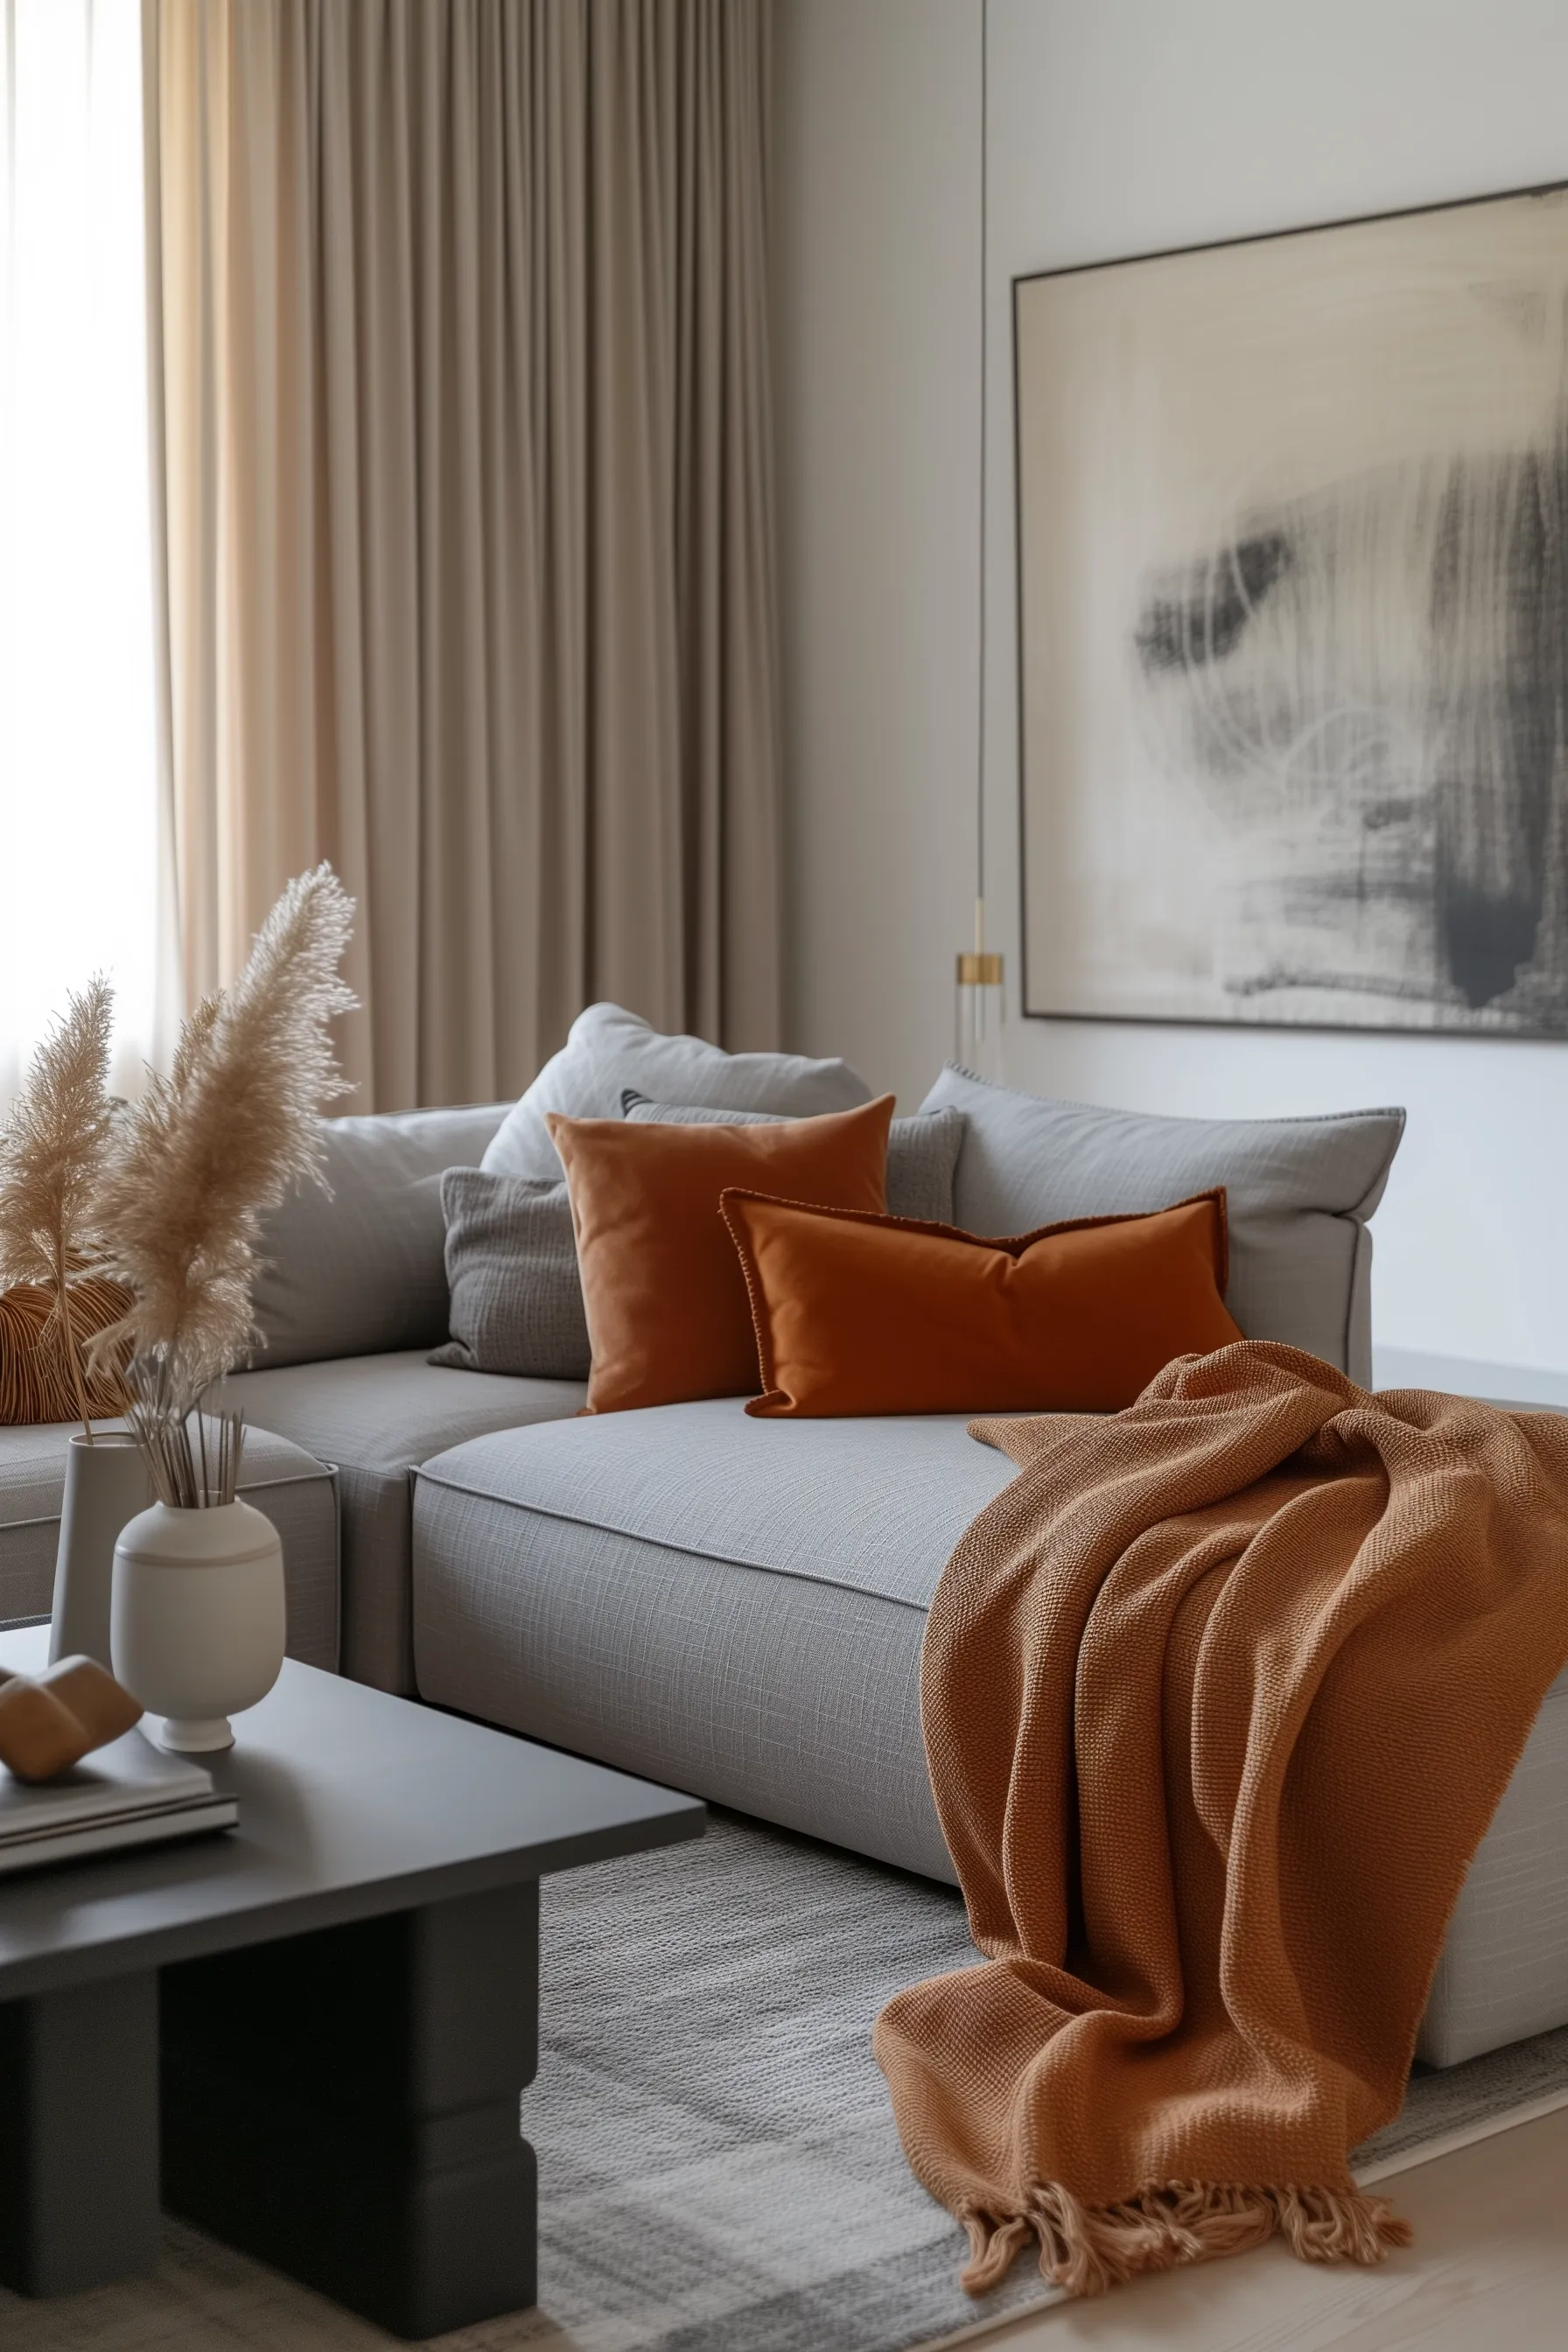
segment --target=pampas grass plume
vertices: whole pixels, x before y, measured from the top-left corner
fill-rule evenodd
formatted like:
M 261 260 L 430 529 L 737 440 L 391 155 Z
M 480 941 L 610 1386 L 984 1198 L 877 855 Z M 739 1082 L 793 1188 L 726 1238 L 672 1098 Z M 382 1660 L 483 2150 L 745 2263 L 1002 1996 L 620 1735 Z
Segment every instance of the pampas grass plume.
M 71 1326 L 68 1278 L 91 1267 L 101 1253 L 98 1222 L 98 1185 L 111 1124 L 107 1088 L 113 994 L 106 980 L 98 974 L 81 995 L 70 994 L 67 1011 L 37 1049 L 0 1142 L 0 1288 L 31 1283 L 52 1292 L 66 1358 L 86 1434 L 92 1438 L 81 1352 Z
M 263 1215 L 300 1176 L 323 1181 L 320 1110 L 346 1090 L 338 1073 L 328 1024 L 356 1002 L 338 972 L 354 907 L 326 864 L 291 882 L 257 935 L 247 965 L 230 989 L 205 999 L 186 1021 L 169 1076 L 154 1078 L 116 1122 L 99 1198 L 99 1218 L 110 1267 L 135 1294 L 126 1316 L 95 1342 L 95 1356 L 130 1341 L 134 1387 L 137 1363 L 156 1363 L 159 1411 L 184 1416 L 208 1384 L 233 1367 L 253 1341 L 252 1294 Z

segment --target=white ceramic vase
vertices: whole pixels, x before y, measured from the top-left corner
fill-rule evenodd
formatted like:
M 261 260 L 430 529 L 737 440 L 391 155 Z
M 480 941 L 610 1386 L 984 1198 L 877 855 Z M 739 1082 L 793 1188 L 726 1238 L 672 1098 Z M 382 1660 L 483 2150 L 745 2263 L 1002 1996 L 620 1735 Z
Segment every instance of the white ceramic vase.
M 69 1441 L 56 1566 L 49 1649 L 50 1664 L 70 1655 L 87 1655 L 107 1668 L 110 1660 L 110 1598 L 115 1546 L 121 1529 L 152 1501 L 152 1487 L 142 1450 L 129 1432 L 100 1431 L 90 1443 L 79 1433 Z
M 156 1502 L 124 1528 L 115 1547 L 111 1616 L 112 1666 L 116 1677 L 150 1714 L 163 1717 L 161 1744 L 184 1752 L 206 1752 L 233 1745 L 229 1717 L 255 1705 L 271 1689 L 281 1669 L 287 1635 L 281 1545 L 272 1523 L 243 1500 L 211 1507 L 176 1508 Z

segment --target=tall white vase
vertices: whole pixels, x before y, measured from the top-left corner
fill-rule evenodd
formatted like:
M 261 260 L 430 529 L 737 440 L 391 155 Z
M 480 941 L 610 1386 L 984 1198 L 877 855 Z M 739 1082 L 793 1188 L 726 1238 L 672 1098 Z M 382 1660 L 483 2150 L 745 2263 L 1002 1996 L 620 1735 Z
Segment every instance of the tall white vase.
M 255 1705 L 271 1689 L 281 1669 L 287 1638 L 282 1548 L 272 1523 L 243 1500 L 203 1508 L 176 1508 L 155 1503 L 123 1528 L 115 1549 L 111 1619 L 112 1665 L 116 1677 L 150 1714 L 164 1717 L 161 1744 L 184 1752 L 206 1752 L 233 1745 L 229 1717 Z
M 55 1574 L 49 1651 L 49 1663 L 82 1654 L 107 1667 L 110 1657 L 110 1601 L 115 1545 L 122 1528 L 152 1502 L 152 1486 L 141 1450 L 128 1432 L 96 1433 L 90 1444 L 79 1432 L 69 1442 Z

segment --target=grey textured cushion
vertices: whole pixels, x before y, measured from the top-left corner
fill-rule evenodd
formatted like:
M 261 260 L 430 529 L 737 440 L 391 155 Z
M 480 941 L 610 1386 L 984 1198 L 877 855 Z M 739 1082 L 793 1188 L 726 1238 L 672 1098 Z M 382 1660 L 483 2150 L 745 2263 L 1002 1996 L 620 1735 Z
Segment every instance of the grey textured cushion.
M 968 1521 L 1015 1474 L 1010 1460 L 969 1440 L 959 1419 L 757 1423 L 728 1399 L 560 1424 L 478 1440 L 429 1462 L 415 1482 L 416 1637 L 419 1686 L 424 1696 L 931 1875 L 952 1878 L 926 1776 L 919 1713 L 919 1658 L 926 1609 L 949 1551 Z M 1440 2064 L 1568 2021 L 1568 1673 L 1552 1687 L 1458 1905 L 1418 2046 Z
M 1560 2026 L 1568 2016 L 1568 1675 L 1565 1671 L 1549 1691 L 1515 1772 L 1471 1864 L 1453 1915 L 1417 2044 L 1417 2056 L 1430 2064 L 1445 2066 Z
M 577 1412 L 586 1395 L 581 1383 L 528 1381 L 433 1369 L 421 1350 L 234 1374 L 226 1388 L 250 1417 L 271 1425 L 338 1466 L 342 1524 L 342 1670 L 354 1678 L 395 1692 L 413 1688 L 409 1625 L 410 1475 L 416 1464 L 475 1434 Z
M 890 1126 L 885 1190 L 889 1213 L 903 1217 L 948 1223 L 953 1223 L 954 1174 L 965 1129 L 962 1112 L 941 1110 L 894 1119 Z M 651 1102 L 634 1088 L 623 1091 L 622 1107 L 626 1118 L 641 1122 L 731 1124 L 780 1123 L 784 1114 L 760 1112 L 735 1112 L 699 1106 L 674 1107 Z
M 619 1006 L 602 1003 L 587 1009 L 573 1025 L 565 1046 L 546 1065 L 485 1150 L 482 1164 L 487 1171 L 558 1181 L 563 1170 L 544 1121 L 548 1111 L 576 1117 L 620 1117 L 622 1089 L 629 1086 L 658 1100 L 802 1115 L 847 1109 L 870 1099 L 870 1088 L 844 1061 L 758 1053 L 730 1055 L 696 1037 L 663 1034 Z
M 300 1185 L 268 1219 L 261 1245 L 266 1263 L 253 1301 L 266 1345 L 253 1360 L 270 1369 L 348 1356 L 437 1345 L 448 1333 L 440 1176 L 447 1167 L 476 1165 L 506 1114 L 503 1105 L 342 1118 L 323 1122 L 331 1198 L 314 1184 Z
M 930 1794 L 919 1730 L 918 1673 L 925 1611 L 942 1568 L 965 1525 L 1016 1473 L 1010 1460 L 968 1438 L 962 1418 L 767 1423 L 748 1419 L 739 1400 L 719 1400 L 605 1416 L 479 1440 L 427 1462 L 416 1481 L 415 1660 L 421 1696 L 932 1875 L 952 1876 Z
M 239 1491 L 278 1528 L 284 1551 L 289 1655 L 330 1671 L 339 1664 L 338 1505 L 332 1469 L 297 1444 L 254 1425 L 247 1433 Z M 76 1423 L 0 1427 L 0 1622 L 43 1617 L 50 1612 L 68 1445 Z M 117 1429 L 124 1423 L 109 1420 L 94 1426 Z
M 982 1235 L 1011 1234 L 1078 1216 L 1154 1210 L 1217 1184 L 1226 1189 L 1230 1240 L 1228 1307 L 1245 1333 L 1295 1344 L 1364 1381 L 1371 1381 L 1370 1237 L 1365 1225 L 1381 1197 L 1405 1123 L 1402 1109 L 1374 1109 L 1330 1117 L 1258 1120 L 1210 1120 L 1161 1117 L 1038 1097 L 990 1084 L 949 1065 L 928 1097 L 925 1108 L 959 1108 L 968 1119 L 955 1180 L 956 1223 Z
M 429 1358 L 437 1366 L 525 1377 L 587 1381 L 591 1352 L 567 1184 L 498 1175 L 475 1169 L 453 1169 L 441 1179 L 451 1339 Z

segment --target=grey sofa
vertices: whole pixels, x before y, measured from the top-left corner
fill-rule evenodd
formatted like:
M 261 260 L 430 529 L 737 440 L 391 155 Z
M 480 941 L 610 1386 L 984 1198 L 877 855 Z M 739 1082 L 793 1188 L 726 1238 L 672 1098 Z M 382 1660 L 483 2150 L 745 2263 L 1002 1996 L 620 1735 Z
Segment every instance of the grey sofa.
M 447 1335 L 440 1171 L 479 1162 L 504 1116 L 500 1107 L 335 1122 L 328 1132 L 332 1200 L 308 1192 L 281 1211 L 269 1237 L 274 1267 L 257 1299 L 268 1349 L 231 1387 L 260 1430 L 251 1464 L 298 1462 L 302 1486 L 333 1465 L 342 1519 L 342 1662 L 347 1673 L 550 1741 L 937 1878 L 952 1877 L 926 1780 L 917 1703 L 925 1609 L 962 1528 L 1013 1475 L 1010 1461 L 968 1438 L 963 1418 L 758 1423 L 736 1398 L 581 1419 L 582 1385 L 434 1368 L 426 1358 Z M 955 1176 L 954 1219 L 976 1231 L 1017 1231 L 1063 1216 L 1159 1205 L 1222 1180 L 1231 1189 L 1232 1311 L 1251 1334 L 1289 1339 L 1370 1379 L 1369 1223 L 1399 1134 L 1398 1114 L 1258 1123 L 1160 1120 L 1011 1095 L 950 1070 L 929 1098 L 963 1110 L 967 1123 Z M 1421 2051 L 1440 2064 L 1568 2021 L 1568 1675 L 1548 1697 L 1504 1806 L 1477 1857 L 1438 1973 Z M 26 1591 L 47 1607 L 41 1537 Z
M 731 1399 L 580 1420 L 581 1387 L 435 1369 L 425 1357 L 445 1334 L 438 1171 L 479 1160 L 503 1114 L 493 1108 L 335 1125 L 331 1205 L 309 1196 L 289 1212 L 274 1242 L 280 1274 L 258 1302 L 273 1340 L 264 1365 L 234 1383 L 256 1419 L 337 1464 L 343 1512 L 343 1652 L 346 1670 L 940 1878 L 952 1875 L 928 1786 L 919 1728 L 918 1668 L 926 1607 L 958 1534 L 1013 1474 L 1009 1461 L 967 1437 L 963 1419 L 756 1423 Z M 1398 1115 L 1248 1123 L 1163 1120 L 1020 1097 L 948 1070 L 928 1100 L 965 1111 L 952 1213 L 974 1231 L 1017 1231 L 1058 1216 L 1154 1206 L 1219 1180 L 1230 1186 L 1233 1312 L 1250 1333 L 1289 1339 L 1370 1380 L 1370 1221 L 1399 1135 Z M 1568 1675 L 1548 1698 L 1506 1802 L 1473 1866 L 1425 2021 L 1422 2055 L 1443 2064 L 1568 2020 Z

